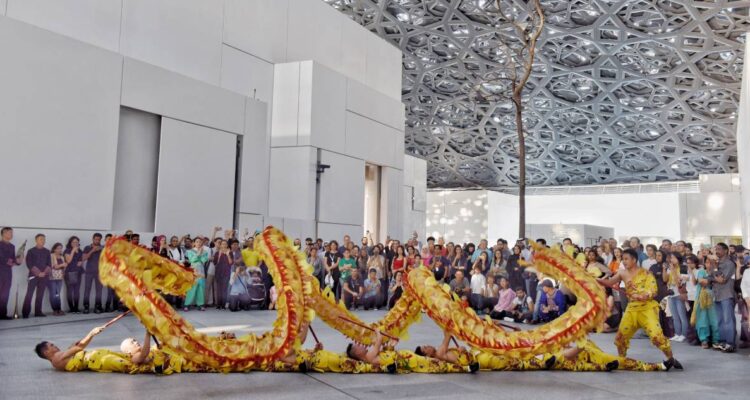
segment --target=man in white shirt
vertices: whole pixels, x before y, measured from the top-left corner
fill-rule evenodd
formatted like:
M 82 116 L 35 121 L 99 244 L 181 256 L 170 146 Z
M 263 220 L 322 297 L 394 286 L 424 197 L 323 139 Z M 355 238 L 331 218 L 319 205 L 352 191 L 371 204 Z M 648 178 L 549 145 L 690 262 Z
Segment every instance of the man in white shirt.
M 657 249 L 656 245 L 651 244 L 647 244 L 646 249 L 647 259 L 641 262 L 641 267 L 646 270 L 650 270 L 650 267 L 657 263 L 656 258 L 655 260 Z

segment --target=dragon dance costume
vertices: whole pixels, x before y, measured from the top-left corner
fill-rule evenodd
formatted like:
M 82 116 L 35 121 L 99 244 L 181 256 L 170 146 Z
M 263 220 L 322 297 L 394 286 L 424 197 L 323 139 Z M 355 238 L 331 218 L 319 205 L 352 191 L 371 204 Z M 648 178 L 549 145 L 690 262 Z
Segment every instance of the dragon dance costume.
M 303 350 L 296 353 L 296 363 L 292 364 L 278 360 L 257 369 L 268 372 L 303 372 L 307 370 L 318 372 L 352 373 L 352 374 L 389 372 L 394 373 L 454 373 L 467 372 L 466 368 L 432 358 L 420 356 L 408 350 L 386 350 L 379 353 L 379 366 L 350 358 L 345 355 L 325 350 Z M 149 354 L 150 358 L 144 364 L 134 364 L 128 354 L 105 349 L 83 350 L 75 354 L 64 367 L 67 372 L 86 371 L 137 374 L 160 374 L 167 375 L 184 372 L 220 372 L 216 370 L 202 368 L 178 356 L 153 348 Z
M 563 253 L 536 247 L 534 268 L 562 282 L 578 297 L 578 302 L 563 315 L 543 327 L 521 332 L 508 332 L 460 306 L 448 288 L 436 282 L 430 271 L 420 267 L 410 270 L 404 278 L 404 292 L 399 300 L 380 321 L 366 324 L 336 301 L 331 291 L 320 290 L 319 283 L 312 275 L 312 267 L 284 234 L 270 226 L 256 236 L 255 247 L 279 289 L 277 318 L 271 331 L 259 336 L 252 334 L 229 340 L 209 336 L 199 332 L 164 300 L 162 295 L 185 295 L 202 278 L 193 271 L 119 238 L 110 239 L 103 252 L 99 270 L 101 281 L 115 290 L 124 303 L 165 348 L 153 350 L 148 361 L 138 365 L 133 364 L 129 355 L 102 349 L 78 352 L 66 365 L 66 371 L 84 371 L 169 374 L 181 372 L 313 371 L 320 372 L 367 373 L 387 372 L 460 373 L 478 368 L 485 370 L 536 370 L 548 368 L 577 371 L 601 371 L 618 360 L 620 370 L 659 370 L 664 365 L 644 363 L 625 358 L 628 340 L 639 327 L 643 327 L 658 347 L 671 357 L 669 344 L 661 333 L 656 304 L 652 299 L 656 291 L 655 279 L 644 270 L 636 273 L 626 290 L 631 301 L 622 321 L 616 341 L 620 357 L 604 353 L 592 343 L 586 341 L 586 334 L 602 324 L 605 317 L 606 297 L 602 288 L 585 270 Z M 387 348 L 379 353 L 377 364 L 353 360 L 345 355 L 324 350 L 301 350 L 299 336 L 303 326 L 318 318 L 351 340 L 366 346 L 376 343 L 376 331 L 404 339 L 409 325 L 421 318 L 422 311 L 446 332 L 467 344 L 473 351 L 454 349 L 455 363 L 417 355 L 410 351 Z M 564 348 L 574 343 L 579 343 L 575 360 L 566 360 Z M 289 354 L 293 349 L 294 357 L 279 356 Z
M 661 350 L 668 359 L 672 359 L 672 353 L 670 343 L 664 335 L 659 322 L 659 305 L 653 298 L 657 292 L 657 287 L 655 277 L 647 271 L 639 268 L 625 288 L 629 302 L 621 321 L 615 339 L 615 344 L 621 357 L 625 357 L 628 349 L 630 340 L 639 328 L 643 329 L 649 337 L 653 345 Z
M 149 353 L 150 359 L 142 364 L 134 364 L 128 354 L 105 349 L 83 350 L 76 353 L 66 364 L 65 370 L 69 372 L 89 371 L 100 372 L 110 372 L 134 374 L 151 373 L 169 375 L 173 373 L 190 372 L 207 372 L 207 371 L 177 355 L 169 354 L 153 347 Z

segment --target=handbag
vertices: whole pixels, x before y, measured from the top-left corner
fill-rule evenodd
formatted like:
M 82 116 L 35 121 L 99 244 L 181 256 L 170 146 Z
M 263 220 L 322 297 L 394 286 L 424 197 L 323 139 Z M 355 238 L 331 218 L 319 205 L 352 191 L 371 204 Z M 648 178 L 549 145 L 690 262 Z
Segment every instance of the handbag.
M 333 288 L 334 284 L 334 280 L 331 273 L 327 273 L 324 279 L 324 285 L 330 288 Z

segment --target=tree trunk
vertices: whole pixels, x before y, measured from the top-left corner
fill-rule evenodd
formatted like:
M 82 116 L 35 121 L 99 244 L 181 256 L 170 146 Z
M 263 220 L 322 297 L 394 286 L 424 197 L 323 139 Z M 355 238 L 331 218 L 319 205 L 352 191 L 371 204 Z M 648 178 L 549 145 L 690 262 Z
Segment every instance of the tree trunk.
M 515 119 L 518 138 L 519 172 L 519 180 L 518 184 L 519 192 L 519 238 L 525 238 L 526 236 L 525 230 L 526 220 L 525 198 L 526 180 L 525 153 L 525 143 L 524 130 L 522 118 L 522 101 L 521 92 L 513 94 L 513 102 L 515 106 Z

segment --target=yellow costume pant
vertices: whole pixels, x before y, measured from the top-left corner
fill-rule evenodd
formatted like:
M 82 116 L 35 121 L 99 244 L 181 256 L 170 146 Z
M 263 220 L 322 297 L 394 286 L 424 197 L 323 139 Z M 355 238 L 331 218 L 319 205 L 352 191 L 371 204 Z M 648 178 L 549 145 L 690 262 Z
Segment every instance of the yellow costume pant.
M 633 359 L 609 354 L 603 351 L 594 343 L 588 339 L 579 345 L 579 352 L 575 360 L 568 360 L 562 353 L 558 355 L 554 368 L 556 370 L 579 371 L 607 371 L 607 364 L 618 360 L 618 370 L 641 371 L 659 371 L 666 370 L 662 363 L 648 363 Z
M 169 355 L 160 350 L 152 349 L 150 354 L 151 358 L 148 362 L 138 365 L 133 364 L 129 355 L 105 349 L 96 349 L 91 351 L 80 351 L 71 358 L 66 365 L 65 370 L 71 372 L 85 371 L 127 373 L 131 374 L 146 373 L 152 373 L 168 375 L 173 373 L 188 372 L 207 372 L 179 356 L 173 355 Z
M 542 370 L 546 368 L 546 361 L 550 357 L 546 357 L 543 359 L 535 358 L 525 359 L 496 355 L 485 352 L 478 352 L 475 356 L 477 362 L 479 362 L 480 370 L 499 371 L 527 371 Z
M 411 372 L 426 373 L 444 373 L 463 372 L 467 370 L 460 366 L 427 357 L 418 356 L 413 352 L 406 350 L 387 350 L 379 353 L 379 366 L 349 358 L 345 355 L 325 350 L 311 351 L 303 350 L 298 353 L 296 365 L 289 365 L 277 360 L 270 368 L 266 368 L 266 371 L 283 372 L 295 372 L 299 371 L 298 365 L 303 362 L 307 363 L 311 371 L 318 372 L 352 373 L 352 374 L 389 372 L 388 367 L 393 365 L 396 373 L 407 373 Z
M 629 303 L 620 323 L 618 331 L 615 338 L 615 344 L 618 350 L 619 356 L 625 357 L 628 349 L 630 340 L 640 327 L 643 329 L 649 337 L 653 345 L 661 350 L 667 358 L 672 358 L 671 344 L 664 335 L 659 322 L 659 307 L 656 301 L 650 300 L 648 301 L 637 301 Z

